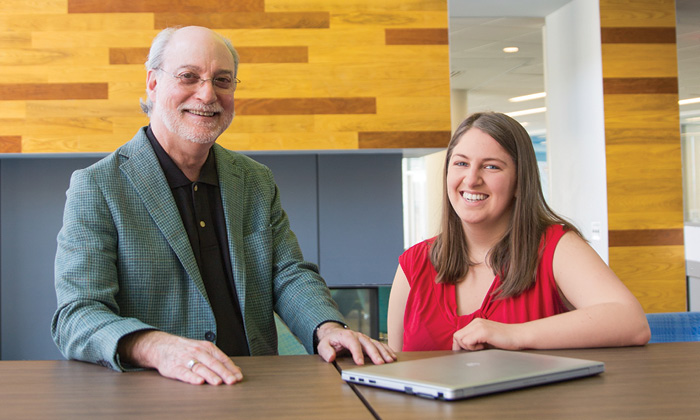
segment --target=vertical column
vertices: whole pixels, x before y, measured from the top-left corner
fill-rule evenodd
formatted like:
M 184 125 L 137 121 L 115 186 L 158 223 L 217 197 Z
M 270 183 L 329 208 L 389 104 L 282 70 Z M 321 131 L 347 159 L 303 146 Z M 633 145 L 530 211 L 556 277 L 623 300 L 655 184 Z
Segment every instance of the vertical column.
M 675 2 L 671 0 L 646 1 L 640 0 L 600 0 L 601 37 L 603 72 L 608 202 L 609 252 L 610 266 L 640 300 L 647 312 L 682 311 L 686 309 L 686 284 L 683 239 L 683 206 L 675 22 Z

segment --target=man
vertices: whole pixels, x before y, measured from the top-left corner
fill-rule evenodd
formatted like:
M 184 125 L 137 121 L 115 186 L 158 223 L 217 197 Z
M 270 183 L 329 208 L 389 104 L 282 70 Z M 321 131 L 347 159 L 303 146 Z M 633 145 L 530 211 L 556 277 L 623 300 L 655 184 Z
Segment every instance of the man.
M 59 233 L 56 266 L 57 309 L 52 322 L 53 339 L 65 357 L 93 362 L 119 370 L 154 367 L 164 376 L 195 384 L 232 384 L 242 379 L 242 373 L 228 356 L 277 354 L 273 310 L 279 314 L 310 351 L 316 351 L 325 361 L 333 361 L 337 352 L 348 350 L 359 365 L 363 363 L 365 352 L 374 363 L 392 362 L 396 356 L 387 346 L 346 328 L 315 266 L 304 261 L 281 204 L 270 169 L 214 143 L 233 120 L 238 56 L 228 40 L 203 27 L 187 27 L 163 30 L 154 40 L 147 63 L 147 102 L 141 106 L 150 115 L 150 125 L 139 130 L 134 138 L 109 156 L 86 169 L 74 172 L 68 192 L 63 227 Z

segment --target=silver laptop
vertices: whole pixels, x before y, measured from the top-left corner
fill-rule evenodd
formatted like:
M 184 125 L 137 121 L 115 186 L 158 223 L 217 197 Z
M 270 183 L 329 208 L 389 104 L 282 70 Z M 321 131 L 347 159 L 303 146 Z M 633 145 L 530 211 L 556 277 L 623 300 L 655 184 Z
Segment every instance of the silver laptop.
M 598 374 L 604 371 L 604 363 L 602 362 L 547 355 L 493 349 L 471 352 L 456 352 L 449 355 L 417 360 L 401 361 L 380 365 L 369 365 L 342 370 L 342 379 L 348 382 L 399 391 L 428 398 L 451 400 L 465 398 Z

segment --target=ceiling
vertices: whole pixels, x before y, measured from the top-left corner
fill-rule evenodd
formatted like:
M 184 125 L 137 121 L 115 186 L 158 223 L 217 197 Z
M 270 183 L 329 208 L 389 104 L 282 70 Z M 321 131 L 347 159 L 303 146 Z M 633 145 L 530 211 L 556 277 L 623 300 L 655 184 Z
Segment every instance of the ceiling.
M 571 0 L 530 0 L 526 2 L 509 0 L 448 0 L 451 76 L 451 89 L 465 89 L 467 93 L 469 111 L 486 110 L 509 112 L 545 106 L 545 99 L 537 99 L 519 103 L 508 102 L 510 98 L 544 91 L 542 32 L 545 16 L 566 4 Z M 677 39 L 679 74 L 679 99 L 700 97 L 700 3 L 696 0 L 676 0 L 677 16 Z M 545 135 L 545 113 L 516 117 L 532 135 Z M 700 104 L 681 106 L 681 119 L 700 117 Z M 503 53 L 503 47 L 518 46 L 519 52 L 512 54 Z M 508 10 L 509 17 L 495 17 L 504 10 Z

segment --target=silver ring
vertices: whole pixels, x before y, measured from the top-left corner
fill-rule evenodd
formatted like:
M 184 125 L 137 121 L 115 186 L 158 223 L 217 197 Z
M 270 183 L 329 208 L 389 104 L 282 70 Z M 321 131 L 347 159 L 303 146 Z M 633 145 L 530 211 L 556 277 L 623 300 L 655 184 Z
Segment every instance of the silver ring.
M 200 362 L 195 359 L 192 359 L 188 361 L 187 365 L 186 365 L 189 370 L 192 370 L 194 366 L 198 363 Z

